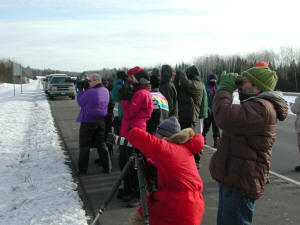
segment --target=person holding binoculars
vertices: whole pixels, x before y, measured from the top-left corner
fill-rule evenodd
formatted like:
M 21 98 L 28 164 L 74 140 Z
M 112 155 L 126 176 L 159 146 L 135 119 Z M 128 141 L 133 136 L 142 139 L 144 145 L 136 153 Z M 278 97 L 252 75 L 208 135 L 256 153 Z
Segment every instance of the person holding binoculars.
M 274 91 L 278 78 L 275 71 L 271 70 L 266 63 L 260 62 L 253 67 L 243 72 L 241 77 L 234 73 L 224 73 L 221 75 L 219 87 L 214 99 L 212 109 L 217 126 L 223 131 L 216 151 L 212 157 L 210 163 L 210 171 L 211 175 L 219 184 L 219 201 L 217 221 L 217 225 L 235 225 L 244 224 L 251 225 L 254 212 L 255 201 L 263 194 L 265 186 L 268 182 L 269 172 L 271 162 L 272 150 L 276 135 L 276 126 L 277 120 L 283 121 L 287 117 L 288 109 L 287 102 L 282 98 L 282 93 Z M 240 100 L 240 104 L 232 104 L 233 100 L 233 92 L 238 89 Z

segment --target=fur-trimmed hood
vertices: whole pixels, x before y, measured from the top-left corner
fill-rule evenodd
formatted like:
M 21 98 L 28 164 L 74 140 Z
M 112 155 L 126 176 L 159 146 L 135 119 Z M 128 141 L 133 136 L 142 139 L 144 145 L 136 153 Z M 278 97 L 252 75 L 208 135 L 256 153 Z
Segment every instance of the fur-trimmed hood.
M 193 154 L 195 154 L 201 151 L 202 151 L 203 147 L 204 139 L 203 141 L 203 136 L 194 132 L 193 129 L 189 128 L 187 128 L 180 131 L 180 132 L 173 135 L 169 137 L 164 137 L 164 140 L 177 144 L 181 144 L 186 146 Z
M 164 139 L 170 142 L 178 144 L 183 144 L 191 139 L 195 134 L 195 133 L 192 128 L 187 128 L 180 131 L 180 132 L 173 135 L 169 137 L 164 137 Z

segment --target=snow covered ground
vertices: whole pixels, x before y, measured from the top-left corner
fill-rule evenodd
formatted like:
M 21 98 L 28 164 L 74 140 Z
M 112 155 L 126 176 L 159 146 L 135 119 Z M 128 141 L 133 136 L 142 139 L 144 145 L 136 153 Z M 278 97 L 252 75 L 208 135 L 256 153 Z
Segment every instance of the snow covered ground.
M 49 105 L 39 80 L 31 80 L 29 84 L 23 85 L 23 94 L 20 93 L 20 85 L 16 85 L 16 96 L 14 96 L 13 84 L 0 84 L 0 127 L 1 131 L 0 140 L 0 225 L 85 225 L 87 220 L 85 212 L 82 208 L 82 203 L 76 191 L 77 186 L 73 181 L 70 170 L 65 164 L 66 158 L 61 148 L 59 137 L 55 128 Z M 289 102 L 294 102 L 295 97 L 286 96 L 285 99 Z M 238 103 L 238 97 L 235 93 L 234 103 Z
M 82 208 L 82 203 L 76 190 L 77 185 L 73 181 L 69 167 L 65 163 L 67 159 L 63 153 L 58 135 L 53 120 L 48 103 L 39 80 L 31 80 L 29 84 L 23 85 L 23 94 L 20 93 L 20 85 L 16 85 L 16 96 L 14 96 L 13 88 L 13 84 L 0 84 L 0 127 L 1 131 L 0 140 L 0 225 L 86 225 L 88 221 Z

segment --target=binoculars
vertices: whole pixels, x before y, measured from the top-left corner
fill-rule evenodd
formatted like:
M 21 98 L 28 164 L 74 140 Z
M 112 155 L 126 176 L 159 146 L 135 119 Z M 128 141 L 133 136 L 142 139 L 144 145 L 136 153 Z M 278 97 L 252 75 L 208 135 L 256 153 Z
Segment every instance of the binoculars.
M 246 78 L 240 75 L 238 75 L 235 80 L 235 85 L 238 87 L 242 85 L 245 79 Z

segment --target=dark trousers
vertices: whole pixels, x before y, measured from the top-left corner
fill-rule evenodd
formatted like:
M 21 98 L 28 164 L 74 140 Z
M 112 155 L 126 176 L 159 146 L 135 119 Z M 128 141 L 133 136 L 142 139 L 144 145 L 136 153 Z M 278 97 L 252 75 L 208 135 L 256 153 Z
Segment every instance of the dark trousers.
M 105 171 L 107 172 L 111 171 L 112 166 L 109 152 L 105 143 L 104 135 L 105 131 L 105 126 L 104 122 L 90 123 L 82 122 L 80 126 L 79 142 L 80 148 L 78 166 L 80 172 L 82 172 L 86 173 L 88 169 L 89 158 L 90 150 L 91 147 L 96 147 L 99 155 L 101 163 Z
M 108 133 L 112 133 L 112 116 L 106 116 L 105 119 L 105 141 L 107 136 Z M 108 144 L 108 143 L 106 144 L 107 146 L 111 157 L 113 154 L 113 146 L 112 144 Z
M 139 197 L 139 186 L 137 172 L 134 168 L 134 164 L 133 162 L 130 166 L 128 171 L 124 178 L 124 191 L 125 195 L 132 194 L 134 194 L 138 199 Z M 120 169 L 122 170 L 126 164 L 132 154 L 132 152 L 135 149 L 124 146 L 120 146 L 120 150 L 119 163 Z
M 120 135 L 121 123 L 122 119 L 117 116 L 115 117 L 114 118 L 112 122 L 112 125 L 114 129 L 114 133 L 119 136 Z
M 208 116 L 205 120 L 204 118 L 204 125 L 202 134 L 205 138 L 210 128 L 211 124 L 212 124 L 213 137 L 220 137 L 220 133 L 219 129 L 216 124 L 214 118 L 213 113 L 210 109 L 208 112 Z
M 180 123 L 181 129 L 190 128 L 192 128 L 194 131 L 196 123 L 194 122 L 183 122 L 181 121 Z M 200 162 L 200 157 L 201 159 L 200 153 L 196 153 L 195 155 L 194 153 L 195 162 L 198 163 Z

